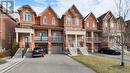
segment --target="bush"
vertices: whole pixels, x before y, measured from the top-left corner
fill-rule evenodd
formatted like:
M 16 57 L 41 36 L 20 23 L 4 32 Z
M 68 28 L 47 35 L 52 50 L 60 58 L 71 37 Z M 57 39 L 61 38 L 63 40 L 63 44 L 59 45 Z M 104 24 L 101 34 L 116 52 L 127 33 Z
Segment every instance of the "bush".
M 9 51 L 1 51 L 0 54 L 0 58 L 3 58 L 9 56 Z

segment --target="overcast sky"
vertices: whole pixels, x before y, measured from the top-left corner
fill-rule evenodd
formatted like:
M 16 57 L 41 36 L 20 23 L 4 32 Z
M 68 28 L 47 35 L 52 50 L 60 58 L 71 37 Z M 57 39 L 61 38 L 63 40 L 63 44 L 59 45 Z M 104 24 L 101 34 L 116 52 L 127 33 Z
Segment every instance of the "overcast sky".
M 62 14 L 64 14 L 65 11 L 74 4 L 75 4 L 75 5 L 83 16 L 85 17 L 88 13 L 93 12 L 95 15 L 97 17 L 110 10 L 112 11 L 114 15 L 116 15 L 116 11 L 115 0 L 15 0 L 15 9 L 18 9 L 20 6 L 28 4 L 35 10 L 38 15 L 40 12 L 41 12 L 50 5 L 54 10 L 61 18 Z

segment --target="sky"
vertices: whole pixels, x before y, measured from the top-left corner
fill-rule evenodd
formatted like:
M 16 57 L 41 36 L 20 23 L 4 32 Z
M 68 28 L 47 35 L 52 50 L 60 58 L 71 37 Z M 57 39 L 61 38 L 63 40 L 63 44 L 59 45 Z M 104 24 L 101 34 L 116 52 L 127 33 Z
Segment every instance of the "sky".
M 59 16 L 61 17 L 65 12 L 66 11 L 74 4 L 78 9 L 80 12 L 84 17 L 90 13 L 91 12 L 93 12 L 94 13 L 96 17 L 98 17 L 108 11 L 111 10 L 116 17 L 117 12 L 116 14 L 116 9 L 115 0 L 15 0 L 15 9 L 17 9 L 23 5 L 29 4 L 27 5 L 29 5 L 35 10 L 37 14 L 39 14 L 46 8 L 50 5 Z

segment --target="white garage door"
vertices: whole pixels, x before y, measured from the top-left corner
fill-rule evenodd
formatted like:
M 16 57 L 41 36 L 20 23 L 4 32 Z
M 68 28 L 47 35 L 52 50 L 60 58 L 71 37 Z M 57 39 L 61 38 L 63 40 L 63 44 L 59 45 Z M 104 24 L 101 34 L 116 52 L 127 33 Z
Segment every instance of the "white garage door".
M 62 53 L 62 45 L 56 44 L 54 46 L 53 44 L 52 50 L 52 54 L 58 54 Z

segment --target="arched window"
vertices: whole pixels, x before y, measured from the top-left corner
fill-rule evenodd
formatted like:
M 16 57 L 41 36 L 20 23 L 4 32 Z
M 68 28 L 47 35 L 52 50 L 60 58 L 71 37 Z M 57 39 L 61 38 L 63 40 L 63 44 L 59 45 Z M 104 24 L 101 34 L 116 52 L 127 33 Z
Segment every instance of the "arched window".
M 44 16 L 43 19 L 43 24 L 47 25 L 48 21 L 46 16 Z
M 80 25 L 80 19 L 78 18 L 75 19 L 75 24 L 78 25 Z
M 54 16 L 52 19 L 52 25 L 55 25 L 56 24 L 56 20 Z
M 27 12 L 24 12 L 23 18 L 24 16 L 24 21 L 31 21 L 31 13 L 29 11 L 25 11 Z
M 71 16 L 67 16 L 66 23 L 67 24 L 69 24 L 70 25 L 72 21 L 72 20 Z

